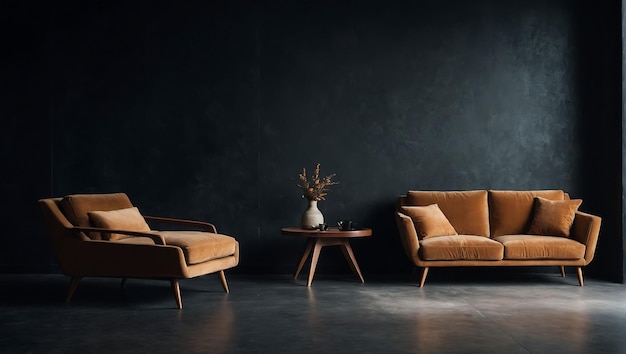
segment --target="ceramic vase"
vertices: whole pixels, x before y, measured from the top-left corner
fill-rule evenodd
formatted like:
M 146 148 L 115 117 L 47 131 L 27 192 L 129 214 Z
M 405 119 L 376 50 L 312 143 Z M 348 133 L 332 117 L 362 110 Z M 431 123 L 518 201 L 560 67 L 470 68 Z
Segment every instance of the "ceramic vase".
M 315 229 L 319 227 L 319 224 L 324 224 L 324 217 L 320 210 L 318 209 L 317 204 L 318 202 L 314 200 L 310 200 L 308 203 L 308 207 L 302 216 L 301 221 L 301 227 L 304 229 Z

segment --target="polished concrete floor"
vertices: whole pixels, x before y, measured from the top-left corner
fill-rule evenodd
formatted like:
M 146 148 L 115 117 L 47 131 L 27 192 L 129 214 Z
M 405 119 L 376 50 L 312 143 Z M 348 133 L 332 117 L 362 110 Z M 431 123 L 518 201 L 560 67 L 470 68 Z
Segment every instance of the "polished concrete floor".
M 0 275 L 2 290 L 0 297 L 0 352 L 5 353 L 626 353 L 626 285 L 586 279 L 585 287 L 579 287 L 573 270 L 563 279 L 559 274 L 507 272 L 483 273 L 475 271 L 455 276 L 455 271 L 432 269 L 425 287 L 420 289 L 410 277 L 366 276 L 366 284 L 361 284 L 351 275 L 316 275 L 311 288 L 306 287 L 305 275 L 295 282 L 289 275 L 228 275 L 231 293 L 225 294 L 216 275 L 181 281 L 184 310 L 177 310 L 168 282 L 155 280 L 129 280 L 122 291 L 119 280 L 86 278 L 81 283 L 69 306 L 63 302 L 69 279 L 61 275 Z

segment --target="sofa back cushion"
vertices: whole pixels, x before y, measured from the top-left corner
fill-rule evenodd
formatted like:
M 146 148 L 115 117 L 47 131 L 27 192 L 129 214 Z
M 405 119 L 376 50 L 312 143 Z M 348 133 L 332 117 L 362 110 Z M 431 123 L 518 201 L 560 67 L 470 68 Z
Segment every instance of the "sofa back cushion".
M 491 228 L 491 237 L 496 237 L 506 235 L 525 234 L 529 228 L 533 214 L 534 198 L 539 197 L 551 200 L 565 200 L 565 193 L 561 190 L 537 190 L 523 191 L 501 190 L 489 190 L 489 221 Z
M 112 193 L 110 194 L 84 194 L 68 195 L 62 199 L 61 204 L 63 212 L 69 221 L 75 226 L 88 227 L 93 226 L 90 221 L 88 213 L 91 211 L 109 211 L 134 207 L 125 193 Z M 88 236 L 92 239 L 104 239 L 100 233 L 90 233 Z
M 436 203 L 459 235 L 468 235 L 489 236 L 489 219 L 488 210 L 487 191 L 481 190 L 473 191 L 409 191 L 404 201 L 404 205 L 411 206 L 426 206 Z

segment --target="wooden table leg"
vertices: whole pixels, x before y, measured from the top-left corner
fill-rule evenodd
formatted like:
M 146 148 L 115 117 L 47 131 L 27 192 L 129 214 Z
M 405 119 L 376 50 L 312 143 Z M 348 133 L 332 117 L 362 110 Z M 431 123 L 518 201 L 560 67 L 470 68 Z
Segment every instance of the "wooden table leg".
M 296 280 L 305 263 L 312 251 L 311 265 L 307 282 L 307 286 L 310 287 L 313 279 L 321 251 L 324 246 L 332 246 L 339 245 L 343 254 L 347 261 L 350 268 L 363 284 L 364 283 L 364 279 L 355 257 L 352 249 L 347 239 L 340 239 L 310 238 L 309 239 L 294 276 Z
M 318 261 L 321 248 L 324 246 L 323 242 L 319 242 L 322 240 L 316 239 L 315 238 L 312 258 L 307 285 L 309 287 L 310 287 L 312 282 L 316 267 Z
M 347 239 L 340 245 L 343 253 L 349 265 L 352 270 L 359 278 L 362 283 L 364 283 L 364 279 L 361 272 L 351 247 L 348 240 Z
M 300 261 L 296 271 L 294 274 L 294 279 L 298 279 L 297 278 L 300 272 L 310 253 L 314 243 L 315 243 L 314 239 L 309 238 L 307 242 L 307 244 Z

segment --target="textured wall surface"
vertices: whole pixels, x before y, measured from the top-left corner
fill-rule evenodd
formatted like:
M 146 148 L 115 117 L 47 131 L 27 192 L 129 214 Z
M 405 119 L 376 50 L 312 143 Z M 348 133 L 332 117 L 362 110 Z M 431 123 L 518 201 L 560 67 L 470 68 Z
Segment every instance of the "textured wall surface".
M 469 189 L 563 189 L 585 201 L 581 209 L 605 217 L 597 265 L 588 271 L 599 277 L 621 281 L 622 265 L 621 216 L 620 7 L 613 2 L 527 1 L 484 1 L 328 2 L 251 1 L 227 2 L 123 2 L 86 1 L 59 5 L 3 3 L 6 29 L 18 34 L 8 44 L 12 68 L 3 68 L 3 88 L 2 116 L 10 118 L 3 135 L 3 165 L 9 167 L 0 187 L 18 207 L 9 211 L 13 231 L 25 223 L 34 242 L 11 240 L 7 243 L 28 256 L 6 251 L 0 264 L 5 270 L 48 269 L 53 265 L 34 204 L 37 198 L 78 193 L 126 191 L 142 213 L 213 221 L 221 231 L 241 240 L 241 272 L 292 272 L 303 242 L 280 235 L 280 226 L 297 225 L 306 205 L 295 186 L 298 172 L 321 162 L 323 174 L 336 173 L 339 183 L 319 205 L 329 224 L 348 217 L 374 229 L 374 237 L 352 243 L 364 272 L 396 272 L 411 269 L 401 249 L 393 217 L 394 198 L 410 189 L 464 190 Z M 320 272 L 348 272 L 339 252 L 329 248 L 322 254 Z

